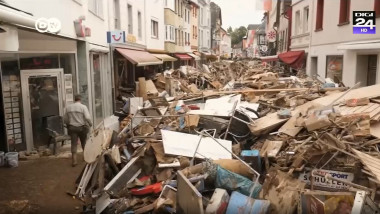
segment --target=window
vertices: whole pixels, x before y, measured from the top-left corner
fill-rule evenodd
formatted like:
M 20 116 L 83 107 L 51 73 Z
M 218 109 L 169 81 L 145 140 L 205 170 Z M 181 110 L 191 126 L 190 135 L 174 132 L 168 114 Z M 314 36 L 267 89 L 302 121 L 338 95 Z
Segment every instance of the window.
M 165 0 L 165 8 L 171 9 L 171 10 L 175 11 L 175 6 L 176 0 Z
M 188 19 L 188 23 L 190 23 L 190 11 L 188 9 L 187 13 Z
M 116 29 L 120 29 L 120 7 L 119 0 L 114 0 L 114 28 Z
M 183 17 L 182 10 L 183 10 L 182 5 L 182 0 L 179 0 L 179 16 L 182 17 Z
M 309 15 L 309 7 L 305 7 L 303 11 L 303 31 L 304 33 L 308 32 Z
M 166 25 L 165 28 L 166 33 L 165 34 L 165 40 L 171 42 L 175 42 L 175 38 L 174 33 L 175 35 L 175 30 L 173 26 L 169 25 Z
M 317 6 L 316 23 L 316 29 L 314 30 L 318 31 L 323 29 L 323 21 L 324 5 L 324 0 L 317 0 Z
M 151 20 L 151 32 L 152 38 L 158 38 L 158 22 L 154 20 Z
M 200 18 L 199 16 L 200 20 L 200 24 L 203 25 L 203 8 L 201 8 L 200 13 Z
M 132 6 L 128 4 L 127 8 L 128 10 L 128 32 L 129 34 L 133 34 L 133 17 L 132 10 Z
M 142 12 L 138 11 L 138 37 L 141 38 L 142 38 L 142 20 L 141 13 Z
M 339 25 L 346 24 L 349 22 L 350 6 L 350 0 L 340 0 L 340 8 L 339 21 Z
M 326 59 L 326 76 L 327 78 L 331 78 L 332 80 L 337 82 L 342 80 L 343 64 L 343 56 L 327 56 Z M 337 80 L 339 81 L 336 81 Z
M 187 12 L 185 8 L 185 22 L 187 22 Z
M 301 30 L 300 29 L 301 25 L 300 24 L 300 11 L 298 11 L 300 10 L 296 11 L 295 18 L 295 35 L 296 35 L 300 34 Z
M 287 52 L 288 48 L 288 28 L 285 29 L 284 45 L 284 50 L 286 50 Z
M 88 4 L 89 11 L 90 11 L 97 16 L 101 18 L 103 18 L 103 0 L 89 0 L 89 6 Z
M 380 0 L 374 0 L 374 9 L 376 17 L 380 17 Z

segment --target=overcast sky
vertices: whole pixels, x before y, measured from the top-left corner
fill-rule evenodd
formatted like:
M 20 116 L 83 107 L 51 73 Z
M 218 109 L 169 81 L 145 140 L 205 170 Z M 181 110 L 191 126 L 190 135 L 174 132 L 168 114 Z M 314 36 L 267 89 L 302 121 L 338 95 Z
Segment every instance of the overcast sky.
M 221 7 L 222 13 L 222 24 L 223 28 L 227 30 L 230 25 L 233 29 L 242 26 L 246 27 L 250 24 L 257 24 L 261 23 L 263 16 L 264 11 L 260 10 L 256 10 L 256 0 L 212 0 Z

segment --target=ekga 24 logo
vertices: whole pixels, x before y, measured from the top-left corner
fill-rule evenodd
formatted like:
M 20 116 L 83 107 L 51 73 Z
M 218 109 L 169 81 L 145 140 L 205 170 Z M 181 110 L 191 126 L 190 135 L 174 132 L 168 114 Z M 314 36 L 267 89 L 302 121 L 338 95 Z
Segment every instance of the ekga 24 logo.
M 373 11 L 353 11 L 353 33 L 356 34 L 376 34 L 376 19 L 375 12 Z

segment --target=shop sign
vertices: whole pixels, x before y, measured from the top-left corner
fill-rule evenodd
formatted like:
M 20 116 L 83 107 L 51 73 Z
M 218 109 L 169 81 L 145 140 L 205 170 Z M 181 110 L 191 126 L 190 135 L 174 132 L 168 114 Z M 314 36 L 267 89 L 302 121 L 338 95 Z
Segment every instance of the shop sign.
M 38 19 L 37 19 L 35 23 L 35 27 L 38 32 L 43 33 L 49 32 L 50 33 L 54 33 L 56 34 L 60 32 L 61 28 L 61 21 L 56 18 L 50 18 L 48 19 L 43 17 Z
M 269 42 L 275 42 L 276 40 L 276 32 L 274 30 L 270 30 L 267 34 L 267 38 Z
M 314 176 L 314 181 L 313 185 L 319 187 L 327 188 L 331 189 L 348 190 L 349 186 L 343 183 L 338 181 L 328 180 L 324 177 L 318 176 Z M 332 178 L 336 178 L 347 181 L 348 182 L 352 182 L 354 178 L 354 174 L 345 172 L 334 171 L 328 170 L 318 169 L 317 168 L 316 173 L 323 174 L 323 175 L 330 174 Z M 311 177 L 310 170 L 309 172 L 300 174 L 299 179 L 300 180 L 310 185 L 310 181 Z
M 125 43 L 126 39 L 125 41 L 125 31 L 122 31 L 117 30 L 113 31 L 108 31 L 107 34 L 107 43 L 112 43 L 110 44 L 119 43 Z
M 132 43 L 136 43 L 136 37 L 134 35 L 130 34 L 128 34 L 127 39 L 127 41 Z

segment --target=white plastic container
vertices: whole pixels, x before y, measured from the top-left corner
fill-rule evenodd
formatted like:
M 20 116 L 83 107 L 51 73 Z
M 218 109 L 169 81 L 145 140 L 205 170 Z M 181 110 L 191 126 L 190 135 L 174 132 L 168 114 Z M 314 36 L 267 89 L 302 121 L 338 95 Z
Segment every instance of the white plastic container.
M 224 214 L 227 208 L 229 201 L 230 198 L 226 190 L 218 188 L 216 188 L 210 200 L 210 202 L 206 208 L 205 214 Z
M 4 166 L 5 164 L 5 155 L 3 151 L 0 151 L 0 167 Z
M 5 157 L 8 167 L 18 167 L 18 153 L 16 152 L 9 152 L 5 154 Z

